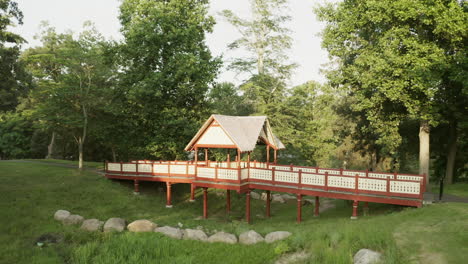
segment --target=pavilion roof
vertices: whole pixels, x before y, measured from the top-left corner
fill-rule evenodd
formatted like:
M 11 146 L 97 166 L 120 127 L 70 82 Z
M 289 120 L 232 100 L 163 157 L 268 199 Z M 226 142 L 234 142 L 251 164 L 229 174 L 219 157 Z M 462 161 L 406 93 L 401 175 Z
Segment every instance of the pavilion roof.
M 209 119 L 204 124 L 186 147 L 185 150 L 189 151 L 193 149 L 200 138 L 215 120 L 226 134 L 241 152 L 246 152 L 253 151 L 259 140 L 276 149 L 284 149 L 285 147 L 283 144 L 273 133 L 268 120 L 267 116 L 238 116 L 216 115 L 211 115 Z

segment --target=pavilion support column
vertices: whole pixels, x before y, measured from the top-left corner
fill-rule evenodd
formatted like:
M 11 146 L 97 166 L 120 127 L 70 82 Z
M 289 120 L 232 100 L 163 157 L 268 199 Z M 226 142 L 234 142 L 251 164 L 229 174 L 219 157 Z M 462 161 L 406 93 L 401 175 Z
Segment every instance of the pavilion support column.
M 208 164 L 208 150 L 209 149 L 205 148 L 205 162 L 207 166 Z
M 270 147 L 271 146 L 267 145 L 267 151 L 266 155 L 267 153 L 267 159 L 266 157 L 267 166 L 269 164 L 270 160 Z
M 354 199 L 353 205 L 353 209 L 351 219 L 354 220 L 358 219 L 358 207 L 359 201 L 355 200 Z
M 209 188 L 203 187 L 203 218 L 206 219 L 208 218 L 208 196 L 207 189 Z
M 277 151 L 278 150 L 274 149 L 274 163 L 276 166 L 277 162 Z
M 369 212 L 368 202 L 364 202 L 363 212 L 364 216 L 367 216 Z
M 237 160 L 238 164 L 238 168 L 241 168 L 241 153 L 240 149 L 238 149 Z
M 226 210 L 228 214 L 231 210 L 231 192 L 230 190 L 226 190 Z
M 135 195 L 139 195 L 140 194 L 139 189 L 139 182 L 138 180 L 134 180 L 134 193 Z
M 193 183 L 191 185 L 191 190 L 189 202 L 195 202 L 195 187 Z
M 248 191 L 247 189 L 246 196 L 246 222 L 250 224 L 251 223 L 250 206 L 251 192 L 250 188 Z
M 301 223 L 302 217 L 302 196 L 301 194 L 297 194 L 297 223 Z
M 269 217 L 271 216 L 270 212 L 271 202 L 271 191 L 267 190 L 269 191 L 266 191 L 266 217 L 270 218 Z
M 319 196 L 316 196 L 315 199 L 314 217 L 318 217 L 319 215 L 320 200 Z
M 167 190 L 166 195 L 166 208 L 172 208 L 171 197 L 171 185 L 173 185 L 169 182 L 166 182 L 166 186 Z

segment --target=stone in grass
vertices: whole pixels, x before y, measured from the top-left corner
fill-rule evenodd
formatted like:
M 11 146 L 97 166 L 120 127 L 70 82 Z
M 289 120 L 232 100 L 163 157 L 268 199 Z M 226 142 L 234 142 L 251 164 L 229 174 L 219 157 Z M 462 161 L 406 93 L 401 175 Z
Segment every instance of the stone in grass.
M 242 244 L 247 244 L 247 245 L 259 243 L 264 241 L 264 239 L 260 234 L 253 230 L 250 230 L 239 235 L 239 242 Z
M 297 197 L 289 194 L 283 194 L 280 196 L 282 196 L 284 200 L 293 200 L 297 199 Z
M 136 220 L 131 223 L 127 226 L 127 229 L 131 232 L 153 232 L 154 230 L 157 226 L 156 224 L 148 220 L 144 219 L 140 220 Z
M 112 232 L 110 231 L 122 232 L 125 228 L 125 220 L 121 218 L 109 218 L 104 225 L 103 230 L 104 228 L 104 232 Z
M 276 231 L 270 233 L 265 236 L 265 242 L 268 243 L 272 243 L 276 241 L 284 239 L 290 236 L 291 234 L 290 232 L 284 231 Z
M 370 264 L 379 263 L 379 262 L 381 258 L 381 254 L 377 252 L 367 249 L 360 249 L 354 256 L 353 261 L 354 259 L 354 264 Z
M 304 261 L 310 257 L 310 254 L 304 251 L 298 251 L 300 252 L 296 252 L 284 255 L 275 262 L 275 264 L 284 264 L 297 263 L 303 261 Z
M 210 242 L 220 242 L 224 243 L 233 244 L 237 243 L 237 239 L 235 235 L 228 233 L 222 232 L 218 232 L 209 237 L 207 241 Z
M 65 210 L 57 210 L 54 215 L 54 219 L 60 221 L 62 221 L 71 215 L 71 213 L 69 211 Z
M 80 228 L 80 229 L 88 231 L 101 231 L 104 224 L 104 222 L 97 219 L 87 219 L 85 220 L 84 220 Z
M 83 217 L 79 215 L 70 215 L 61 222 L 66 225 L 75 225 L 80 224 L 84 221 L 84 217 Z
M 252 199 L 256 199 L 257 200 L 261 199 L 261 195 L 256 192 L 251 192 L 250 194 Z
M 265 192 L 264 191 L 261 195 L 261 200 L 266 201 L 267 199 L 267 193 Z
M 285 199 L 279 194 L 273 194 L 272 199 L 273 202 L 285 203 Z
M 184 233 L 183 238 L 184 239 L 189 240 L 193 240 L 206 241 L 208 238 L 206 234 L 201 230 L 191 229 L 186 229 L 182 232 Z
M 158 227 L 154 229 L 154 232 L 162 233 L 163 234 L 170 237 L 177 239 L 182 239 L 183 235 L 183 231 L 178 228 L 176 228 L 168 226 L 164 226 L 162 227 Z

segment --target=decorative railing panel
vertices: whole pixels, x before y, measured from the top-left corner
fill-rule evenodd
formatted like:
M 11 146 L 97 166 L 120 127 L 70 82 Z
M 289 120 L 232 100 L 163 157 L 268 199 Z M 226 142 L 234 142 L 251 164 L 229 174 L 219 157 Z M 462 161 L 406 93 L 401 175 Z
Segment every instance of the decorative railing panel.
M 343 188 L 354 189 L 355 185 L 355 178 L 351 177 L 341 176 L 328 176 L 328 185 L 326 186 L 332 187 Z
M 324 186 L 325 184 L 325 175 L 318 174 L 314 174 L 304 173 L 301 176 L 301 180 L 302 184 L 311 185 Z
M 413 194 L 420 194 L 420 185 L 418 182 L 400 181 L 390 181 L 390 192 L 396 193 Z
M 253 179 L 267 180 L 270 181 L 272 180 L 272 172 L 271 170 L 261 169 L 252 169 L 251 167 L 250 172 L 250 178 Z
M 236 180 L 238 179 L 238 170 L 236 169 L 226 169 L 222 168 L 224 169 L 218 169 L 218 179 Z
M 130 164 L 126 163 L 128 164 L 122 164 L 122 171 L 125 172 L 136 172 L 136 163 L 134 164 Z
M 107 166 L 107 170 L 110 171 L 121 171 L 121 164 L 119 163 L 108 163 Z
M 150 164 L 138 163 L 138 172 L 149 173 L 153 172 L 152 171 L 152 165 Z
M 187 174 L 187 165 L 172 165 L 171 163 L 170 168 L 170 173 L 173 174 Z
M 197 170 L 197 177 L 208 178 L 215 178 L 215 168 L 205 167 L 198 167 Z
M 169 172 L 168 167 L 169 169 L 169 165 L 161 164 L 153 164 L 153 172 L 156 173 L 160 173 L 167 174 Z
M 275 181 L 282 182 L 294 183 L 298 183 L 299 181 L 298 173 L 297 172 L 287 171 L 275 171 Z
M 376 179 L 364 178 L 359 178 L 358 183 L 358 189 L 360 190 L 364 190 L 382 192 L 386 192 L 387 190 L 387 181 L 385 180 Z

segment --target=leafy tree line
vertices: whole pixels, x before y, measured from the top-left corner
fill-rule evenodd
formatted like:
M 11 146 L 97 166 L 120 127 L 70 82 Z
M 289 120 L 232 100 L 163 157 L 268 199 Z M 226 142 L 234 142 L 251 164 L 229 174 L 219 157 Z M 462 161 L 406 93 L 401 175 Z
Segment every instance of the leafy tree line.
M 276 133 L 287 147 L 279 153 L 279 162 L 318 166 L 423 173 L 435 178 L 445 177 L 447 182 L 466 177 L 468 140 L 466 132 L 468 96 L 466 76 L 466 3 L 456 1 L 371 1 L 349 0 L 317 7 L 314 12 L 327 24 L 322 36 L 324 48 L 328 50 L 334 66 L 327 70 L 328 84 L 322 84 L 312 81 L 293 87 L 287 86 L 296 65 L 287 58 L 293 43 L 286 23 L 291 20 L 287 0 L 250 0 L 251 17 L 240 16 L 227 9 L 218 14 L 237 29 L 241 37 L 228 46 L 228 50 L 243 49 L 248 57 L 230 59 L 213 56 L 205 42 L 206 35 L 212 32 L 215 20 L 208 12 L 209 0 L 174 0 L 168 1 L 126 0 L 121 3 L 119 17 L 124 40 L 119 42 L 106 40 L 90 23 L 86 23 L 81 32 L 59 32 L 44 22 L 38 35 L 42 45 L 21 51 L 22 38 L 8 31 L 9 26 L 22 23 L 22 14 L 14 0 L 0 0 L 1 79 L 0 88 L 0 155 L 1 159 L 22 158 L 62 158 L 78 160 L 81 168 L 83 160 L 186 159 L 185 145 L 210 114 L 243 115 L 268 115 Z M 246 78 L 240 85 L 214 82 L 223 63 Z M 265 150 L 260 147 L 253 154 L 254 159 L 265 160 Z M 212 156 L 223 159 L 224 151 Z

